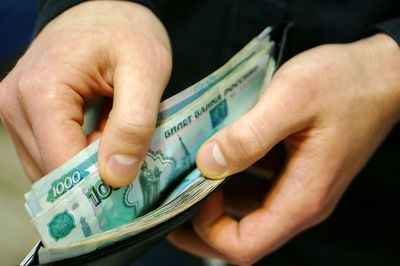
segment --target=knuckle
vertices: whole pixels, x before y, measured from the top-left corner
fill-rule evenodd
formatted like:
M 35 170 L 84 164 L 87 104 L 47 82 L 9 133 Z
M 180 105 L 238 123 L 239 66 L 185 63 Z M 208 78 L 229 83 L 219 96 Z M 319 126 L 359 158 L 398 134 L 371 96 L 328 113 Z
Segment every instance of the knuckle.
M 1 122 L 10 121 L 14 120 L 15 114 L 13 106 L 11 104 L 12 100 L 11 98 L 13 94 L 5 87 L 3 83 L 0 83 L 0 116 Z
M 315 225 L 321 223 L 327 219 L 332 213 L 334 209 L 335 208 L 329 207 L 326 208 L 320 211 L 318 215 L 314 217 L 314 221 L 313 225 Z
M 318 194 L 316 199 L 317 203 L 315 203 L 315 211 L 314 213 L 312 223 L 313 221 L 313 225 L 318 224 L 322 222 L 328 218 L 332 213 L 336 205 L 337 200 L 333 199 L 332 198 L 329 194 L 328 190 L 327 189 L 324 191 L 322 191 Z
M 153 58 L 157 61 L 160 59 L 168 60 L 171 56 L 171 53 L 169 47 L 160 41 L 159 40 L 155 40 L 145 37 L 141 37 L 140 40 L 141 44 L 145 47 L 149 57 Z
M 5 90 L 1 84 L 0 85 L 0 119 L 3 120 L 4 118 L 4 110 L 6 110 L 6 109 L 5 105 L 7 101 L 5 100 L 6 94 L 4 93 L 4 89 Z
M 301 64 L 289 63 L 282 70 L 277 72 L 275 78 L 279 80 L 280 85 L 279 88 L 281 89 L 279 93 L 292 95 L 292 98 L 297 100 L 296 106 L 300 106 L 298 110 L 307 110 L 307 106 L 310 105 L 309 99 L 316 99 L 326 97 L 324 91 L 329 83 L 327 85 L 327 73 L 332 73 L 332 64 L 329 62 L 322 62 L 310 59 L 307 63 L 301 60 Z M 299 59 L 294 62 L 300 62 Z
M 320 191 L 310 199 L 307 203 L 305 207 L 305 217 L 308 222 L 314 224 L 321 222 L 329 216 L 330 212 L 326 210 L 329 210 L 328 197 L 327 193 Z
M 162 68 L 166 68 L 170 70 L 172 69 L 172 55 L 170 49 L 170 48 L 163 44 L 158 44 L 160 45 L 154 45 L 152 52 L 154 53 L 156 61 L 160 63 L 161 63 L 160 66 Z
M 147 63 L 142 65 L 142 70 L 146 72 L 146 74 L 151 75 L 155 75 L 158 79 L 161 78 L 167 81 L 167 76 L 168 78 L 172 68 L 172 54 L 169 45 L 164 43 L 158 39 L 150 38 L 144 35 L 136 35 L 133 37 L 125 37 L 124 44 L 125 44 L 121 50 L 126 60 L 126 56 L 136 61 L 142 61 Z M 133 42 L 136 48 L 134 52 L 131 48 Z M 160 73 L 166 73 L 167 75 L 160 75 Z
M 237 265 L 251 265 L 256 262 L 257 258 L 256 256 L 255 256 L 250 252 L 246 250 L 239 250 L 235 252 L 232 255 L 228 256 L 229 261 L 234 264 Z
M 298 176 L 294 178 L 291 178 L 291 185 L 295 187 L 296 192 L 300 197 L 299 205 L 296 208 L 296 212 L 299 218 L 298 220 L 300 225 L 305 228 L 315 225 L 325 220 L 332 212 L 336 203 L 334 194 L 332 194 L 332 187 L 331 183 L 323 181 L 321 182 L 321 176 L 328 180 L 335 180 L 335 174 L 318 175 L 312 175 L 307 178 L 303 178 L 303 176 Z
M 121 135 L 122 138 L 127 139 L 131 139 L 135 141 L 136 142 L 147 142 L 150 137 L 151 137 L 154 130 L 154 126 L 153 124 L 146 121 L 141 121 L 137 119 L 133 119 L 130 117 L 124 116 L 118 118 L 117 127 L 118 134 Z
M 2 81 L 0 84 L 0 104 L 4 104 L 6 102 L 4 98 L 5 96 L 6 98 L 7 93 L 5 93 L 6 88 L 5 87 Z M 0 109 L 1 107 L 3 105 L 0 105 Z
M 248 238 L 243 238 L 239 240 L 239 239 L 231 241 L 229 246 L 226 246 L 222 252 L 229 262 L 233 263 L 235 265 L 251 265 L 255 263 L 260 257 L 259 247 L 254 243 L 254 239 Z M 260 254 L 264 256 L 264 253 Z
M 229 132 L 228 139 L 230 143 L 229 147 L 234 147 L 235 151 L 231 153 L 233 158 L 235 158 L 235 161 L 241 161 L 248 162 L 257 159 L 263 155 L 265 151 L 264 150 L 263 140 L 256 125 L 250 120 L 243 120 L 240 125 L 236 124 Z
M 161 58 L 167 59 L 172 56 L 171 55 L 170 49 L 168 45 L 163 43 L 162 41 L 156 38 L 150 38 L 148 37 L 149 36 L 137 34 L 139 35 L 135 35 L 132 39 L 128 39 L 125 43 L 130 47 L 131 43 L 135 43 L 135 45 L 141 53 L 141 54 L 147 58 L 151 59 L 152 58 L 156 60 L 160 59 Z
M 172 55 L 169 49 L 164 45 L 159 45 L 153 49 L 154 51 L 155 56 L 153 58 L 154 62 L 153 66 L 157 69 L 153 72 L 156 73 L 165 73 L 162 75 L 157 75 L 160 76 L 158 77 L 163 79 L 163 83 L 167 83 L 171 72 L 172 70 Z
M 17 83 L 19 91 L 23 92 L 30 91 L 26 88 L 30 88 L 34 86 L 35 80 L 33 75 L 24 73 L 26 74 L 22 74 Z
M 36 95 L 34 95 L 39 87 L 38 84 L 39 84 L 37 76 L 30 74 L 23 74 L 19 79 L 17 84 L 18 88 L 17 89 L 19 99 L 23 102 L 25 102 L 30 100 Z

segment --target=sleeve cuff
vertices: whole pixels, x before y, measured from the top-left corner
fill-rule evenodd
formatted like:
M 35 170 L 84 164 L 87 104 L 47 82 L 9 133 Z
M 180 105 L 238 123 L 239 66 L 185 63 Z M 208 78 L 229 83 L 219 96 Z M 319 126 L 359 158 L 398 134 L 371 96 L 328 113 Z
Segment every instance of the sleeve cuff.
M 89 0 L 70 0 L 66 1 L 54 0 L 43 0 L 39 2 L 39 11 L 38 18 L 35 25 L 34 36 L 35 36 L 53 19 L 59 15 L 66 10 L 78 4 L 88 1 Z M 151 10 L 160 18 L 160 13 L 153 1 L 149 0 L 131 0 L 131 2 L 135 2 L 143 5 L 147 7 Z
M 369 33 L 371 34 L 379 32 L 383 32 L 389 35 L 390 36 L 400 45 L 400 18 L 397 18 L 389 20 L 376 24 L 371 27 L 370 26 Z
M 39 1 L 39 8 L 38 19 L 37 19 L 34 31 L 34 36 L 35 36 L 53 19 L 59 15 L 64 11 L 80 3 L 85 2 L 84 0 L 74 0 L 66 1 L 52 0 L 48 0 L 46 1 Z

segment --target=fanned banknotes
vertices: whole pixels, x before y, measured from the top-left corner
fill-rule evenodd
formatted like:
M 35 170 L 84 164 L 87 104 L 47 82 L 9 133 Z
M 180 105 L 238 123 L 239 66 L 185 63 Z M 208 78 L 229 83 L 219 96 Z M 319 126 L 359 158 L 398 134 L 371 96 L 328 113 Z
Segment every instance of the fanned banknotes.
M 275 69 L 274 42 L 270 40 L 268 28 L 254 39 L 222 67 L 196 84 L 161 103 L 156 129 L 151 142 L 149 150 L 138 175 L 132 183 L 119 189 L 112 188 L 102 181 L 97 164 L 98 141 L 93 143 L 70 160 L 34 184 L 31 191 L 26 194 L 26 207 L 45 247 L 40 254 L 40 262 L 46 263 L 84 254 L 139 233 L 167 220 L 201 200 L 223 181 L 214 181 L 205 179 L 198 170 L 194 169 L 196 153 L 202 143 L 219 130 L 234 121 L 253 107 L 270 80 Z

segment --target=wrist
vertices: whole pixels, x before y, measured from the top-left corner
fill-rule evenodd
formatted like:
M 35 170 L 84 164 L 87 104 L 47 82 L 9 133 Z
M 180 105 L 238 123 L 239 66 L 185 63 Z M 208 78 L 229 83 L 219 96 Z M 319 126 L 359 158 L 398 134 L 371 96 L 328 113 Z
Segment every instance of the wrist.
M 372 90 L 375 90 L 383 100 L 383 107 L 389 112 L 394 123 L 400 122 L 400 45 L 388 35 L 383 33 L 379 33 L 372 36 L 354 43 L 353 45 L 359 66 L 361 66 L 367 78 L 371 80 Z
M 134 2 L 114 0 L 102 1 L 98 0 L 96 1 L 89 1 L 83 2 L 68 9 L 55 18 L 47 24 L 44 30 L 55 35 L 61 32 L 70 34 L 74 31 L 83 32 L 89 35 L 98 35 L 98 40 L 105 40 L 109 43 L 120 39 L 123 40 L 133 34 L 158 41 L 168 50 L 171 51 L 169 38 L 165 28 L 153 11 L 145 6 Z

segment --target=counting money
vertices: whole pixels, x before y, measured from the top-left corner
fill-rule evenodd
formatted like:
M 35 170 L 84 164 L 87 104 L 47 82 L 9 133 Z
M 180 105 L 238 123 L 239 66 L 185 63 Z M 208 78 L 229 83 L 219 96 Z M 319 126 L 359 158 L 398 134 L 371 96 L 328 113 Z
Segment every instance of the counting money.
M 158 117 L 157 126 L 148 151 L 137 177 L 131 184 L 118 189 L 113 188 L 102 182 L 97 165 L 98 141 L 92 144 L 69 161 L 32 186 L 32 190 L 26 194 L 26 205 L 29 212 L 46 248 L 48 260 L 65 257 L 98 247 L 103 243 L 116 241 L 150 227 L 178 213 L 192 204 L 194 199 L 198 200 L 214 189 L 216 184 L 202 178 L 199 172 L 194 171 L 189 175 L 165 198 L 161 207 L 149 213 L 159 202 L 165 193 L 176 180 L 193 168 L 196 153 L 201 144 L 216 132 L 238 118 L 252 108 L 267 85 L 275 69 L 275 61 L 272 56 L 274 45 L 270 40 L 266 31 L 250 43 L 219 70 L 187 89 L 162 103 Z M 155 220 L 141 218 L 151 216 Z M 198 190 L 196 186 L 202 186 L 203 190 Z

